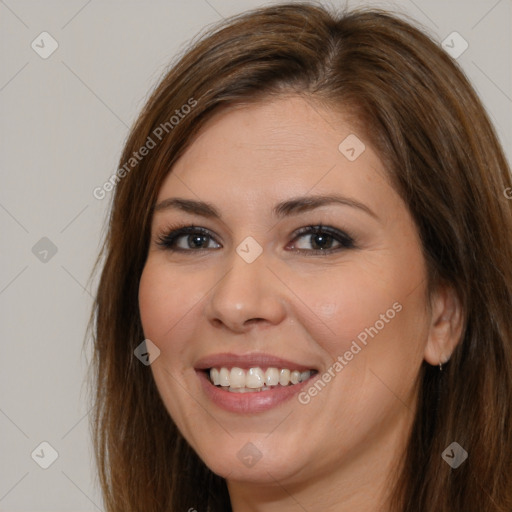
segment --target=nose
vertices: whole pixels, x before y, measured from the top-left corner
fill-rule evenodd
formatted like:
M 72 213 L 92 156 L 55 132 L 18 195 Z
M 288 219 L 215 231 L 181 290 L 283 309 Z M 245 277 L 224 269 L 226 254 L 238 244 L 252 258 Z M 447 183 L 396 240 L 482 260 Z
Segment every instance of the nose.
M 286 317 L 286 306 L 285 287 L 267 267 L 264 254 L 260 255 L 254 262 L 248 263 L 234 252 L 229 269 L 214 287 L 207 300 L 206 313 L 208 320 L 216 327 L 224 326 L 232 331 L 240 333 L 245 332 L 256 324 L 277 325 Z

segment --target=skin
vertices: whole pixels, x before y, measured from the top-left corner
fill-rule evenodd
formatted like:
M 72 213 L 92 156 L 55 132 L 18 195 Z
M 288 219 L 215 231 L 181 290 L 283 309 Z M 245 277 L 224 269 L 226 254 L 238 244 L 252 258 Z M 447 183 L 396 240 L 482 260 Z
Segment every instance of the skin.
M 394 465 L 399 463 L 413 417 L 418 371 L 424 359 L 435 365 L 448 359 L 460 335 L 460 304 L 449 287 L 438 288 L 428 309 L 426 298 L 426 269 L 417 230 L 407 208 L 389 182 L 382 163 L 363 134 L 357 133 L 344 116 L 300 96 L 287 96 L 223 111 L 211 119 L 165 179 L 156 202 L 176 197 L 206 201 L 220 210 L 222 221 L 173 209 L 158 210 L 153 217 L 151 243 L 140 283 L 139 302 L 144 333 L 162 352 L 150 367 L 166 408 L 188 442 L 213 471 L 226 478 L 234 511 L 337 510 L 386 511 L 385 498 Z M 248 416 L 227 411 L 212 403 L 203 391 L 193 366 L 199 358 L 221 352 L 264 352 L 318 368 L 321 376 L 364 330 L 373 325 L 397 302 L 403 307 L 306 406 L 295 397 L 270 410 Z M 276 220 L 271 211 L 274 204 L 297 196 L 335 193 L 349 197 L 367 206 L 375 216 L 353 206 L 331 204 Z M 327 254 L 314 254 L 316 238 L 309 235 L 293 236 L 296 229 L 321 223 L 349 233 L 356 246 Z M 198 252 L 183 235 L 179 244 L 189 252 L 172 252 L 157 245 L 157 237 L 179 222 L 207 228 L 213 235 Z M 355 132 L 367 149 L 352 163 L 337 149 L 341 141 Z M 250 235 L 264 250 L 250 265 L 237 254 L 236 247 Z M 249 441 L 261 451 L 261 459 L 251 468 L 241 463 L 236 454 Z M 340 246 L 334 239 L 329 248 Z

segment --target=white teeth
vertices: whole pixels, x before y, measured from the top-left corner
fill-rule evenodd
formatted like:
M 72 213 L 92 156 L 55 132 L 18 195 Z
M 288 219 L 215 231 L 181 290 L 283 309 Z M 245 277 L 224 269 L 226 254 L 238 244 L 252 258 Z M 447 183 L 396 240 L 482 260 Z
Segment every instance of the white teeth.
M 242 369 L 234 366 L 231 370 L 229 377 L 229 384 L 231 388 L 241 388 L 246 387 L 246 378 L 245 371 Z
M 265 376 L 263 371 L 259 368 L 250 368 L 246 375 L 246 381 L 245 386 L 252 389 L 258 388 L 262 387 L 265 383 Z
M 268 368 L 265 373 L 265 384 L 268 386 L 276 386 L 279 382 L 279 370 L 276 368 Z
M 229 386 L 230 384 L 230 373 L 228 369 L 224 367 L 220 369 L 219 374 L 219 385 L 224 386 Z M 211 370 L 210 372 L 210 379 L 211 377 Z
M 220 385 L 219 370 L 215 368 L 212 368 L 210 372 L 210 377 L 214 385 Z
M 246 388 L 248 387 L 242 388 L 234 388 L 230 387 L 229 386 L 228 391 L 236 393 L 250 393 L 264 391 L 268 391 L 272 388 L 264 386 L 262 388 L 254 389 Z
M 290 380 L 290 374 L 291 374 L 290 370 L 286 369 L 282 369 L 280 370 L 279 379 L 279 383 L 283 386 L 289 385 L 288 384 Z
M 272 387 L 294 385 L 304 381 L 310 378 L 312 372 L 308 371 L 300 372 L 296 370 L 280 369 L 273 367 L 269 367 L 265 372 L 259 367 L 254 367 L 247 370 L 236 367 L 229 369 L 225 367 L 219 368 L 211 368 L 209 373 L 211 382 L 216 386 L 222 386 L 232 392 L 244 393 L 249 392 L 268 391 Z

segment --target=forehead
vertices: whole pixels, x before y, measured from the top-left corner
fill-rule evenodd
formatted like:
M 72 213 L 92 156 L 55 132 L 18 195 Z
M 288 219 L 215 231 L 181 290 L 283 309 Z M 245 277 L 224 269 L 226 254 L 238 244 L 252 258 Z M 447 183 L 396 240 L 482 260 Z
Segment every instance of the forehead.
M 256 204 L 262 204 L 308 193 L 326 194 L 334 191 L 366 198 L 373 202 L 389 188 L 382 163 L 362 133 L 354 133 L 354 127 L 341 115 L 301 97 L 285 97 L 228 109 L 217 114 L 204 125 L 199 134 L 175 165 L 164 182 L 158 196 L 158 201 L 171 196 L 189 197 L 196 199 L 223 201 L 231 207 L 252 208 Z M 351 161 L 347 156 L 353 156 L 353 152 L 346 153 L 346 139 L 359 155 Z

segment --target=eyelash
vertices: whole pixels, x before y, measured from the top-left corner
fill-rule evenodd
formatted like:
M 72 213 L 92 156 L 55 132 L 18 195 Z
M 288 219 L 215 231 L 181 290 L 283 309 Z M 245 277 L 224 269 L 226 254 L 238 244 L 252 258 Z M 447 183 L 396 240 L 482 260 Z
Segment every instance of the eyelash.
M 306 226 L 297 230 L 293 235 L 293 242 L 301 236 L 323 234 L 331 237 L 341 245 L 333 249 L 295 249 L 294 252 L 322 255 L 326 255 L 343 250 L 356 248 L 354 239 L 346 233 L 335 228 L 320 224 Z M 173 252 L 201 252 L 211 250 L 207 248 L 189 249 L 176 248 L 175 244 L 178 239 L 183 236 L 192 234 L 205 236 L 212 240 L 215 240 L 210 231 L 204 228 L 193 225 L 180 224 L 180 225 L 169 226 L 166 231 L 157 236 L 156 242 L 162 249 Z

